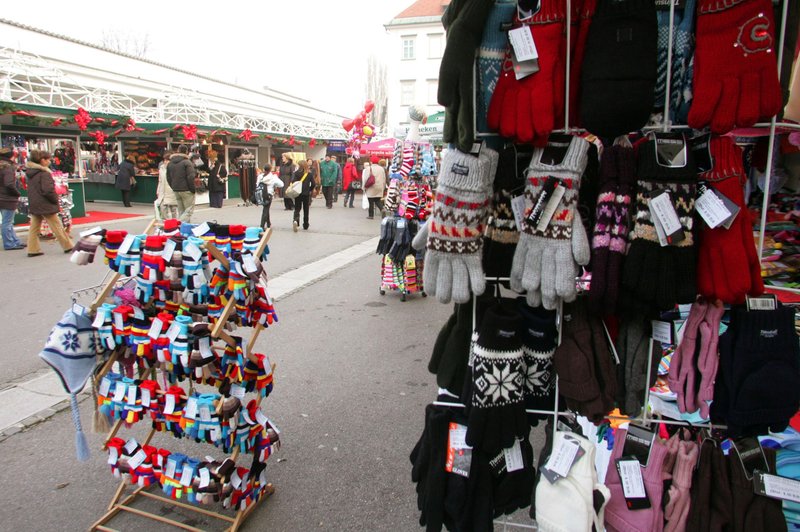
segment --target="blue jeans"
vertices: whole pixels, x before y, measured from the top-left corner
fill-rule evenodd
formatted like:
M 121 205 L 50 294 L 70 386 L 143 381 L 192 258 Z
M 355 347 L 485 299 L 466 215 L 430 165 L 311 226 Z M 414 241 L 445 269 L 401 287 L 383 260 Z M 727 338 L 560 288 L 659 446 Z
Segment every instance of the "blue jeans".
M 2 213 L 2 236 L 3 246 L 5 250 L 18 247 L 22 245 L 22 243 L 18 238 L 15 232 L 13 225 L 15 210 L 5 209 L 0 209 L 0 213 Z

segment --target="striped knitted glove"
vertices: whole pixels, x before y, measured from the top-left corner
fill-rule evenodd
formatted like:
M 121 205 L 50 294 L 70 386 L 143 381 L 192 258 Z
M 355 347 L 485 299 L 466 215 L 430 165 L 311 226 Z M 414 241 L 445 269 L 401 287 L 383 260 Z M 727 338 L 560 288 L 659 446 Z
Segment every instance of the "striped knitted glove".
M 510 285 L 512 289 L 519 292 L 526 291 L 528 304 L 534 307 L 542 305 L 549 310 L 555 309 L 560 299 L 569 302 L 576 298 L 576 278 L 579 272 L 579 267 L 588 264 L 590 257 L 589 241 L 579 213 L 576 209 L 581 176 L 587 162 L 588 142 L 578 137 L 573 137 L 561 162 L 555 166 L 542 163 L 542 157 L 546 148 L 536 148 L 528 170 L 528 183 L 525 193 L 528 203 L 535 206 L 551 177 L 556 179 L 558 185 L 564 187 L 565 192 L 553 216 L 541 232 L 525 218 L 512 265 Z
M 453 150 L 448 151 L 443 161 L 432 217 L 426 225 L 427 231 L 420 231 L 414 238 L 414 247 L 419 250 L 427 235 L 427 247 L 423 280 L 427 292 L 436 296 L 441 303 L 448 303 L 452 299 L 459 304 L 469 301 L 471 292 L 480 295 L 485 291 L 485 277 L 482 266 L 482 238 L 488 213 L 489 199 L 491 192 L 491 181 L 495 173 L 498 159 L 497 152 L 484 147 L 478 157 Z

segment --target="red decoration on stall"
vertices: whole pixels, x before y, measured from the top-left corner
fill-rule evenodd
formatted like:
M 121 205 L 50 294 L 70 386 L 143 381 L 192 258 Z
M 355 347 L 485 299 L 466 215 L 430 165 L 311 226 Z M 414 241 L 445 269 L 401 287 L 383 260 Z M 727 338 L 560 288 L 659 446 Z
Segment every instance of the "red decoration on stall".
M 183 134 L 186 140 L 195 140 L 197 137 L 197 125 L 184 125 L 181 126 Z
M 33 117 L 37 116 L 35 114 L 28 111 L 22 110 L 16 110 L 18 111 L 13 111 L 9 113 L 10 115 L 26 117 Z
M 105 118 L 100 117 L 96 117 L 95 116 L 94 121 L 101 124 L 105 123 Z
M 58 118 L 52 121 L 51 126 L 59 126 L 63 122 L 63 118 Z
M 92 118 L 86 110 L 81 107 L 78 110 L 77 114 L 74 115 L 74 119 L 80 130 L 82 131 L 86 130 L 88 125 L 92 120 Z
M 310 148 L 314 148 L 316 144 L 316 139 L 312 138 L 309 142 L 309 146 Z
M 253 136 L 253 134 L 251 130 L 250 129 L 246 129 L 240 133 L 237 137 L 237 138 L 242 139 L 246 142 L 249 142 Z
M 294 146 L 296 142 L 296 141 L 293 135 L 289 138 L 288 144 L 289 143 L 290 146 Z
M 111 121 L 109 125 L 112 127 L 116 127 L 119 123 L 119 120 L 115 119 Z
M 99 130 L 89 133 L 89 136 L 93 138 L 98 144 L 103 144 L 108 136 L 102 131 Z
M 132 131 L 136 130 L 136 125 L 135 121 L 131 118 L 130 117 L 124 127 L 128 131 Z
M 163 129 L 159 129 L 152 132 L 155 135 L 160 135 L 165 133 L 171 128 L 161 128 Z
M 117 136 L 121 133 L 122 133 L 123 130 L 124 129 L 120 128 L 111 133 L 111 137 L 112 136 L 116 137 Z

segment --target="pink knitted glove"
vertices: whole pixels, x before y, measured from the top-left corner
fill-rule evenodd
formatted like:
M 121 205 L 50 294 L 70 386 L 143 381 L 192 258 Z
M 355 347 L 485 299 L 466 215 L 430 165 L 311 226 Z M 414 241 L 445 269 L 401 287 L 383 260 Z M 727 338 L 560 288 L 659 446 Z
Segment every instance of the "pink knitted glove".
M 674 352 L 671 360 L 668 381 L 670 390 L 677 394 L 678 407 L 681 413 L 697 411 L 695 380 L 696 376 L 694 361 L 699 327 L 704 318 L 709 305 L 703 300 L 697 300 L 692 304 L 688 318 L 684 326 L 683 338 Z
M 701 416 L 706 420 L 709 416 L 709 401 L 713 401 L 715 379 L 717 372 L 719 360 L 718 348 L 719 336 L 719 327 L 721 319 L 725 311 L 722 301 L 717 300 L 709 304 L 703 321 L 699 327 L 702 347 L 698 355 L 697 365 L 701 379 L 697 394 L 697 405 L 700 409 Z
M 697 461 L 699 452 L 696 443 L 680 440 L 676 464 L 673 471 L 673 480 L 668 492 L 668 500 L 664 512 L 664 516 L 667 521 L 664 532 L 682 532 L 686 530 L 686 523 L 690 507 L 690 492 L 693 470 Z

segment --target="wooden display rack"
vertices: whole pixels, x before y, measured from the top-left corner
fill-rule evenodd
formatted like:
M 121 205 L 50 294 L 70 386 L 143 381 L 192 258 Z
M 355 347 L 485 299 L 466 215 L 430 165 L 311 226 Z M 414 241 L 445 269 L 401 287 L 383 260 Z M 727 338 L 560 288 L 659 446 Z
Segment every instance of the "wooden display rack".
M 202 532 L 202 529 L 131 506 L 139 496 L 229 523 L 226 532 L 237 532 L 256 507 L 275 492 L 274 486 L 270 483 L 265 486 L 263 494 L 243 510 L 239 510 L 232 516 L 209 510 L 199 506 L 175 500 L 152 493 L 148 491 L 159 483 L 154 483 L 145 487 L 137 487 L 125 497 L 126 487 L 132 484 L 123 479 L 120 483 L 111 500 L 104 515 L 91 525 L 90 531 L 98 531 L 115 532 L 116 530 L 105 525 L 121 512 L 132 514 L 185 530 Z M 213 339 L 220 339 L 232 346 L 236 345 L 234 339 L 223 329 L 235 307 L 235 300 L 232 296 L 226 303 L 222 314 L 213 327 L 211 335 Z M 103 286 L 90 308 L 90 312 L 95 312 L 111 293 L 122 276 L 116 272 Z M 110 369 L 120 354 L 116 348 L 95 377 L 95 388 Z M 256 362 L 252 349 L 264 326 L 257 324 L 247 345 L 246 355 L 249 360 Z M 229 261 L 219 249 L 212 244 L 205 244 L 207 250 L 211 256 L 228 269 Z M 114 438 L 124 423 L 120 418 L 114 424 L 103 443 L 102 450 L 106 450 L 109 441 Z M 268 228 L 262 236 L 255 257 L 261 257 L 273 232 Z M 157 431 L 152 427 L 142 445 L 148 445 Z M 145 229 L 144 234 L 150 234 L 157 224 L 155 218 Z M 238 446 L 230 456 L 235 463 L 240 452 Z M 224 401 L 217 401 L 217 413 L 221 412 Z M 260 408 L 262 397 L 258 396 L 257 403 Z M 153 367 L 152 376 L 156 373 Z M 271 367 L 275 370 L 274 362 Z

